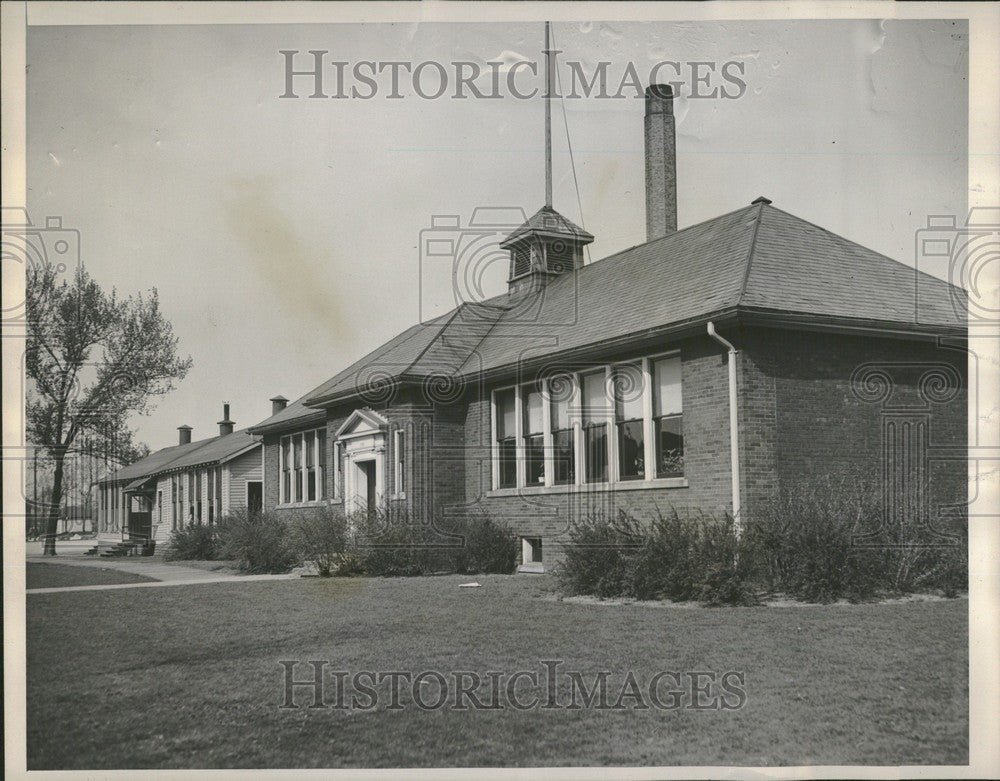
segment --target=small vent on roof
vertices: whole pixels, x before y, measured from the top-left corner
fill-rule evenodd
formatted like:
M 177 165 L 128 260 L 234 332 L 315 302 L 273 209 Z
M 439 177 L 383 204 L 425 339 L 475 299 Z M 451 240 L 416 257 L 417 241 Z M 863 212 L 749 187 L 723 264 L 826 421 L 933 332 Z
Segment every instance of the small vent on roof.
M 526 274 L 530 271 L 531 263 L 531 251 L 530 246 L 526 242 L 513 246 L 513 277 L 517 277 Z
M 547 270 L 552 273 L 559 273 L 574 269 L 574 247 L 570 244 L 566 242 L 558 240 L 547 246 L 546 251 L 546 256 Z

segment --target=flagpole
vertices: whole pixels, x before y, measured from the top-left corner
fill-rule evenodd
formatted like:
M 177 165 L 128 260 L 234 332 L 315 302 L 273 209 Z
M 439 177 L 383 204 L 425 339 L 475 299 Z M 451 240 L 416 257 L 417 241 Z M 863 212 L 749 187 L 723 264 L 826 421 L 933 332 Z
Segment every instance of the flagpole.
M 552 159 L 551 136 L 551 107 L 550 103 L 553 90 L 553 73 L 551 60 L 550 39 L 550 22 L 545 21 L 545 48 L 546 90 L 544 98 L 545 102 L 545 205 L 548 209 L 552 209 Z

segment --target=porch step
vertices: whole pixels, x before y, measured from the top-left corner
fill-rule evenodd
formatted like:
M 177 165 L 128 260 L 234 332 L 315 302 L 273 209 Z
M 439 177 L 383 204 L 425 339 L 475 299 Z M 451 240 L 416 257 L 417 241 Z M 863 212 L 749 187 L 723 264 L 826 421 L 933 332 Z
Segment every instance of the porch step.
M 542 574 L 545 572 L 543 562 L 531 562 L 519 565 L 517 569 L 517 573 L 534 574 Z
M 130 541 L 128 542 L 120 542 L 99 552 L 99 558 L 113 558 L 126 556 L 131 554 L 138 544 Z

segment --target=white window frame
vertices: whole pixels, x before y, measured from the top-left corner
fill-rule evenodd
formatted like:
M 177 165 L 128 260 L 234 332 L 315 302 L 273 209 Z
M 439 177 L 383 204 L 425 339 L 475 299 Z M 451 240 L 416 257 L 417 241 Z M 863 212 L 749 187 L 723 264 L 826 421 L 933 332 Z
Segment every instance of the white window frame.
M 404 480 L 405 463 L 406 431 L 404 428 L 398 428 L 393 431 L 393 455 L 394 477 L 393 492 L 392 497 L 398 499 L 406 499 L 406 486 Z
M 324 482 L 321 475 L 320 442 L 319 431 L 327 432 L 324 426 L 281 435 L 278 439 L 279 506 L 312 506 L 324 503 L 330 498 L 323 495 Z M 305 449 L 306 437 L 308 433 L 313 433 L 312 442 L 313 457 L 311 470 L 315 477 L 316 499 L 308 500 L 308 472 Z M 285 495 L 285 440 L 290 440 L 289 453 L 291 478 L 289 488 L 290 496 Z M 301 461 L 300 474 L 297 482 L 295 476 L 295 451 L 297 447 Z M 302 500 L 295 500 L 296 486 L 301 490 Z M 334 470 L 334 482 L 338 474 Z M 339 488 L 335 485 L 334 492 Z M 336 454 L 336 442 L 334 451 Z
M 535 385 L 534 381 L 508 384 L 492 388 L 490 397 L 491 490 L 498 495 L 525 492 L 552 492 L 590 490 L 606 490 L 613 486 L 616 490 L 658 487 L 684 487 L 688 485 L 686 477 L 657 478 L 656 473 L 656 451 L 654 414 L 654 361 L 666 358 L 680 358 L 680 350 L 676 349 L 606 364 L 594 365 L 572 373 L 573 397 L 577 412 L 571 414 L 574 437 L 574 484 L 555 484 L 554 453 L 550 382 L 546 381 L 542 387 L 543 405 L 543 426 L 545 461 L 543 486 L 526 486 L 526 452 L 523 416 L 526 390 Z M 640 479 L 621 480 L 620 471 L 614 373 L 618 366 L 638 366 L 643 384 L 642 412 L 643 419 L 644 476 Z M 606 393 L 609 402 L 607 443 L 608 451 L 608 478 L 607 482 L 587 483 L 582 412 L 582 375 L 604 371 Z M 497 410 L 497 394 L 514 389 L 515 427 L 516 487 L 499 488 L 500 468 Z M 683 417 L 683 386 L 682 382 L 680 413 Z

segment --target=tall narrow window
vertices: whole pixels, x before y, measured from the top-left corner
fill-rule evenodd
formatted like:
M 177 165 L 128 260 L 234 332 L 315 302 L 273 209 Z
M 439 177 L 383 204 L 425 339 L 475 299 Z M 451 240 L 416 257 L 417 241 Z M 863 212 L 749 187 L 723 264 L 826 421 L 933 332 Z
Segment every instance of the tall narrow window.
M 162 490 L 157 492 L 157 522 L 162 524 L 163 518 L 163 501 Z
M 654 429 L 656 440 L 656 477 L 682 477 L 684 473 L 684 462 L 681 380 L 681 359 L 676 357 L 655 360 L 653 364 L 654 399 L 653 409 Z
M 544 438 L 543 415 L 543 397 L 538 386 L 532 386 L 525 389 L 523 412 L 523 442 L 525 457 L 525 477 L 527 486 L 544 485 Z
M 303 462 L 302 453 L 302 434 L 295 434 L 292 438 L 293 479 L 294 497 L 295 502 L 303 502 L 303 492 L 302 469 Z
M 573 388 L 567 377 L 557 382 L 550 382 L 549 389 L 553 446 L 554 484 L 575 484 L 575 449 L 573 425 L 570 415 Z
M 207 500 L 207 520 L 210 525 L 214 523 L 215 517 L 215 468 L 209 468 L 206 473 L 206 480 L 207 484 L 206 488 Z
M 179 528 L 184 528 L 185 522 L 184 513 L 185 515 L 185 501 L 186 491 L 187 475 L 182 473 L 178 477 L 178 484 L 179 496 L 178 505 L 179 513 L 178 522 Z
M 315 434 L 312 430 L 304 434 L 304 451 L 306 490 L 306 501 L 315 501 L 317 485 L 315 469 Z
M 394 446 L 395 454 L 395 492 L 398 494 L 403 494 L 406 488 L 405 483 L 405 431 L 401 429 L 397 429 L 394 434 L 395 440 Z
M 608 478 L 608 456 L 607 433 L 608 402 L 605 373 L 602 371 L 582 376 L 583 408 L 583 428 L 585 455 L 585 482 L 606 482 Z
M 336 498 L 342 498 L 344 494 L 343 471 L 343 467 L 342 446 L 340 442 L 334 442 L 335 478 L 335 484 L 334 489 Z
M 499 479 L 498 488 L 516 487 L 517 482 L 515 389 L 508 389 L 495 393 L 496 411 L 496 431 L 499 459 Z
M 195 486 L 194 493 L 195 515 L 196 523 L 200 525 L 202 521 L 202 503 L 203 499 L 202 488 L 202 470 L 196 470 L 194 474 Z
M 217 515 L 221 517 L 223 515 L 222 492 L 222 479 L 223 471 L 222 467 L 216 467 L 215 486 Z
M 281 503 L 288 503 L 292 501 L 291 482 L 291 437 L 286 436 L 281 439 L 282 479 Z
M 318 484 L 318 499 L 323 499 L 327 498 L 326 482 L 326 466 L 327 462 L 326 455 L 326 433 L 325 429 L 320 429 L 316 431 L 317 443 L 318 462 L 317 466 Z
M 171 475 L 171 529 L 176 531 L 179 517 L 178 504 L 179 499 L 177 475 Z
M 631 480 L 644 479 L 645 473 L 643 403 L 644 384 L 642 369 L 633 363 L 614 368 L 615 409 L 616 417 L 619 475 L 622 480 Z

